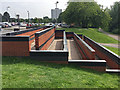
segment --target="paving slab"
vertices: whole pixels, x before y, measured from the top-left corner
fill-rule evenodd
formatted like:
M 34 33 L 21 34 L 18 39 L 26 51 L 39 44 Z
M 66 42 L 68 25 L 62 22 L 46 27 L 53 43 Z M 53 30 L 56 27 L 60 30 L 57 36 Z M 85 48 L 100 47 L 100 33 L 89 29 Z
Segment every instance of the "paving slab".
M 55 39 L 52 43 L 48 49 L 49 50 L 63 50 L 63 39 Z
M 69 58 L 67 59 L 72 60 L 81 60 L 82 58 L 82 57 L 78 49 L 77 48 L 75 41 L 72 39 L 68 39 L 67 41 L 69 54 Z
M 35 39 L 34 42 L 31 43 L 31 50 L 35 50 Z

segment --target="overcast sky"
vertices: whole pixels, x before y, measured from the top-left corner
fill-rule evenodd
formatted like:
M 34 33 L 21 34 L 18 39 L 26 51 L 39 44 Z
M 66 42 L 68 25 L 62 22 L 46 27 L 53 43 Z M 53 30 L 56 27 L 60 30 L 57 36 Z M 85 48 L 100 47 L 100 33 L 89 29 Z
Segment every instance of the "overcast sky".
M 30 13 L 30 17 L 32 18 L 37 17 L 41 18 L 45 16 L 49 16 L 51 19 L 51 9 L 54 9 L 55 7 L 55 5 L 56 1 L 59 1 L 58 6 L 58 8 L 62 9 L 63 12 L 66 8 L 67 7 L 67 3 L 69 0 L 0 0 L 0 13 L 2 13 L 3 14 L 6 10 L 7 12 L 7 7 L 10 6 L 10 9 L 9 7 L 8 11 L 11 17 L 15 17 L 16 14 L 20 14 L 20 17 L 23 18 L 27 18 L 27 11 L 31 12 Z M 120 0 L 94 0 L 98 2 L 96 3 L 103 5 L 105 7 L 110 7 L 111 4 L 112 6 L 115 1 L 120 1 Z

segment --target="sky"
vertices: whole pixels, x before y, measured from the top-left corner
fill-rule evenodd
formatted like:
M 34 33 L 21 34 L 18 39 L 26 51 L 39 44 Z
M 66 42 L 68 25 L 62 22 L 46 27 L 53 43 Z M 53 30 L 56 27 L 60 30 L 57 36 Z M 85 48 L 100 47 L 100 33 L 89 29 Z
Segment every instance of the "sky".
M 45 16 L 49 16 L 47 17 L 51 18 L 51 9 L 54 9 L 55 7 L 55 5 L 56 1 L 60 2 L 58 4 L 58 8 L 62 9 L 63 12 L 66 8 L 67 7 L 67 3 L 69 0 L 0 0 L 0 13 L 2 13 L 2 14 L 6 11 L 8 11 L 12 19 L 14 17 L 15 19 L 16 14 L 20 14 L 20 18 L 27 18 L 28 14 L 27 11 L 31 12 L 30 13 L 30 17 L 32 18 L 37 17 L 41 18 Z M 104 6 L 104 8 L 106 7 L 110 8 L 110 5 L 114 5 L 112 4 L 116 1 L 120 1 L 120 0 L 94 0 L 99 4 L 100 4 Z M 8 5 L 10 8 L 7 10 Z

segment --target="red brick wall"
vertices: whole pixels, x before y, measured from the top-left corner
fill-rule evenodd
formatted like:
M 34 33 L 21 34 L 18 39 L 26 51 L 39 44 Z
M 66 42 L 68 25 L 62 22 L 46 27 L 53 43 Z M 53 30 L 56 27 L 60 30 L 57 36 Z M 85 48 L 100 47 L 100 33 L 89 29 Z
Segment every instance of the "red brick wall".
M 59 37 L 57 38 L 61 37 L 60 38 L 62 37 L 63 39 L 63 31 L 59 31 L 55 33 L 55 37 Z
M 66 36 L 69 40 L 69 38 L 73 37 L 73 34 L 66 34 Z
M 102 59 L 102 60 L 106 60 L 108 66 L 112 69 L 120 69 L 120 65 L 119 65 L 109 57 L 105 54 L 102 52 L 88 41 L 89 40 L 84 40 L 96 51 L 96 55 Z
M 2 56 L 29 56 L 29 47 L 30 49 L 29 45 L 29 41 L 3 41 L 2 44 Z
M 30 36 L 30 39 L 34 37 L 36 36 L 32 34 L 34 34 L 39 31 L 43 30 L 45 28 L 43 28 L 29 32 L 24 33 L 16 35 L 17 36 Z M 35 40 L 35 39 L 31 40 L 30 40 L 30 44 Z M 31 35 L 32 35 L 32 36 L 31 37 Z
M 102 66 L 104 67 L 100 66 L 79 66 L 82 68 L 87 68 L 91 69 L 102 72 L 106 72 L 106 67 Z
M 79 50 L 81 54 L 83 59 L 86 60 L 89 59 L 89 60 L 95 60 L 95 52 L 90 51 L 75 35 L 74 38 L 76 40 L 76 43 Z M 78 46 L 79 43 L 80 47 Z M 81 50 L 81 49 L 83 49 Z M 85 52 L 83 53 L 83 52 Z M 77 44 L 78 43 L 78 44 Z M 80 48 L 81 47 L 81 48 Z M 83 51 L 82 51 L 83 50 Z M 85 54 L 84 54 L 85 53 Z M 87 58 L 88 57 L 88 58 Z
M 55 31 L 55 28 L 53 28 L 53 29 L 43 34 L 38 37 L 35 37 L 35 41 L 36 49 L 38 48 L 48 40 Z M 45 46 L 40 49 L 42 50 L 47 50 L 47 49 L 55 37 L 55 33 L 54 36 L 44 45 Z
M 51 44 L 55 37 L 55 34 L 45 45 L 40 49 L 43 50 L 47 50 Z
M 43 30 L 43 28 L 36 30 L 24 33 L 16 35 L 17 36 L 32 36 L 30 35 L 34 34 L 39 31 Z

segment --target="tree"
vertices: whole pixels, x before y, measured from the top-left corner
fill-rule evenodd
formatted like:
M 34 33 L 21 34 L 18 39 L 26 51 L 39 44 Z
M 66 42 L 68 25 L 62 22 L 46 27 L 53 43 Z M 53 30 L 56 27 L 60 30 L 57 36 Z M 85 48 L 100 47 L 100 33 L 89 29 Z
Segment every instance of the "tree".
M 33 20 L 34 23 L 39 23 L 39 21 L 37 17 L 36 16 Z
M 44 16 L 46 17 L 43 17 L 43 21 L 44 23 L 48 23 L 52 21 L 53 20 L 48 17 L 49 16 Z
M 107 26 L 108 28 L 108 24 L 110 20 L 110 16 L 103 10 L 104 9 L 99 6 L 101 5 L 99 5 L 95 2 L 70 2 L 66 10 L 64 11 L 62 16 L 64 21 L 68 24 L 74 24 L 81 27 L 86 28 L 90 27 L 94 27 L 98 28 L 101 27 L 105 29 L 106 29 Z M 104 20 L 106 24 L 103 24 Z
M 63 22 L 63 16 L 62 18 L 63 13 L 60 13 L 59 18 L 58 16 L 57 22 L 59 23 Z
M 2 18 L 4 22 L 9 22 L 10 20 L 10 16 L 8 12 L 6 12 L 4 13 Z
M 112 19 L 110 23 L 109 31 L 114 33 L 118 33 L 119 29 L 120 29 L 119 24 L 120 26 L 120 17 L 119 19 L 120 13 L 120 2 L 115 2 L 113 6 L 111 6 L 111 8 L 110 12 L 109 12 Z M 119 33 L 120 33 L 120 32 L 119 31 Z

